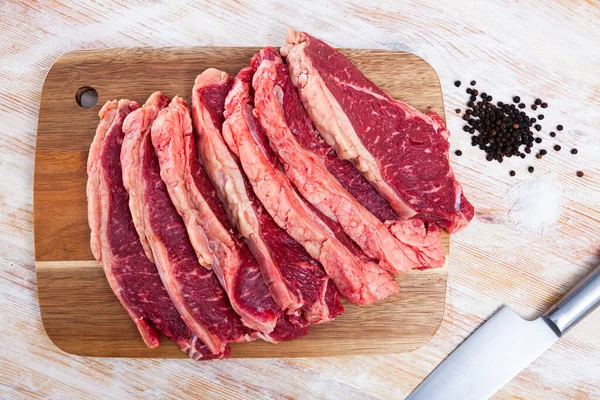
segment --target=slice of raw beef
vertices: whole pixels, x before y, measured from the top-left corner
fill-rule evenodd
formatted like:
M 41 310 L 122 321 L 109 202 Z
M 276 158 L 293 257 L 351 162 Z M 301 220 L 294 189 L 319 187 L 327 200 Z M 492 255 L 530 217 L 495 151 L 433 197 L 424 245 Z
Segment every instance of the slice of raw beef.
M 275 302 L 290 315 L 302 314 L 311 323 L 321 323 L 329 321 L 343 312 L 337 289 L 318 262 L 311 257 L 301 246 L 273 221 L 256 197 L 236 158 L 231 153 L 221 135 L 221 129 L 226 130 L 237 123 L 245 123 L 241 109 L 248 103 L 249 93 L 249 82 L 252 76 L 251 71 L 246 81 L 238 80 L 229 93 L 226 103 L 228 119 L 223 123 L 224 118 L 220 108 L 211 112 L 214 104 L 224 104 L 223 98 L 226 92 L 219 89 L 224 85 L 228 88 L 232 79 L 225 73 L 211 68 L 198 77 L 196 85 L 201 111 L 195 111 L 202 115 L 197 132 L 198 146 L 200 158 L 226 209 L 231 222 L 236 226 L 259 263 L 263 277 Z
M 131 113 L 124 121 L 123 128 L 125 135 L 121 152 L 121 162 L 123 169 L 123 183 L 131 198 L 130 207 L 135 212 L 140 212 L 142 229 L 151 247 L 158 270 L 171 299 L 188 327 L 203 341 L 215 355 L 228 350 L 228 343 L 252 340 L 252 332 L 242 324 L 241 319 L 234 311 L 214 272 L 201 266 L 187 235 L 184 223 L 171 202 L 166 186 L 160 176 L 159 164 L 151 142 L 150 131 L 152 123 L 159 112 L 159 107 L 169 101 L 158 91 L 152 95 L 143 107 Z M 135 208 L 141 206 L 141 211 Z
M 171 201 L 182 218 L 191 244 L 197 256 L 199 262 L 204 268 L 212 269 L 216 259 L 211 248 L 213 245 L 203 229 L 211 229 L 206 221 L 210 221 L 213 214 L 209 206 L 204 202 L 196 203 L 187 195 L 186 180 L 186 174 L 190 175 L 189 165 L 184 162 L 191 155 L 187 153 L 189 148 L 185 146 L 185 141 L 191 139 L 184 137 L 184 131 L 191 135 L 192 129 L 188 106 L 180 97 L 175 97 L 172 102 L 167 102 L 151 124 L 151 137 L 161 170 L 160 175 L 167 188 Z M 174 135 L 173 132 L 182 132 L 180 135 Z
M 91 230 L 91 245 L 94 256 L 101 264 L 111 288 L 137 327 L 146 345 L 152 348 L 159 345 L 159 331 L 175 343 L 194 360 L 225 357 L 229 354 L 228 350 L 215 355 L 186 326 L 170 298 L 160 278 L 157 268 L 146 256 L 128 208 L 128 195 L 122 183 L 122 173 L 120 161 L 121 145 L 123 138 L 122 124 L 128 114 L 139 107 L 137 103 L 127 100 L 106 102 L 99 114 L 100 120 L 88 157 L 88 182 L 87 187 L 89 223 Z
M 271 148 L 275 151 L 283 165 L 286 175 L 302 195 L 321 212 L 339 224 L 347 235 L 363 250 L 366 255 L 379 261 L 381 267 L 393 273 L 405 272 L 409 270 L 443 266 L 444 258 L 439 229 L 433 229 L 430 235 L 437 237 L 437 252 L 434 259 L 427 258 L 432 252 L 419 252 L 418 247 L 409 246 L 397 239 L 383 222 L 374 215 L 353 196 L 336 177 L 360 174 L 347 160 L 343 166 L 330 160 L 335 154 L 329 146 L 318 140 L 319 135 L 309 118 L 288 75 L 287 68 L 273 47 L 267 47 L 254 57 L 253 61 L 256 71 L 253 81 L 255 93 L 255 112 L 268 137 Z M 376 202 L 381 198 L 367 181 L 360 177 L 365 184 L 371 186 Z M 393 214 L 390 206 L 388 211 L 378 205 L 378 210 Z M 351 188 L 357 188 L 358 183 L 350 184 Z M 336 167 L 332 173 L 329 169 L 329 165 Z M 362 191 L 354 190 L 362 194 L 366 192 L 363 187 Z M 388 225 L 395 223 L 391 220 Z
M 238 158 L 253 188 L 255 194 L 276 223 L 280 227 L 305 248 L 310 255 L 321 263 L 343 296 L 355 304 L 368 304 L 398 292 L 399 287 L 390 274 L 383 270 L 375 263 L 366 259 L 359 250 L 341 230 L 337 224 L 311 207 L 297 194 L 278 163 L 277 158 L 270 148 L 261 126 L 254 116 L 251 100 L 246 94 L 243 103 L 236 105 L 232 103 L 236 94 L 232 92 L 227 109 L 235 107 L 235 120 L 229 115 L 228 129 L 224 129 L 224 137 L 230 149 Z M 246 68 L 238 74 L 235 90 L 242 90 L 247 94 L 250 90 L 250 81 L 253 73 L 251 68 Z
M 141 220 L 142 220 L 140 203 L 134 206 L 130 206 L 131 217 L 132 216 L 134 225 L 138 234 L 140 242 L 148 259 L 154 263 L 154 260 L 151 247 L 143 231 L 142 224 Z M 154 99 L 156 107 L 160 109 L 164 108 L 168 105 L 169 99 L 165 97 L 155 97 Z M 129 197 L 129 205 L 139 200 L 135 198 Z
M 312 120 L 328 144 L 334 147 L 339 157 L 351 161 L 389 202 L 398 215 L 403 218 L 418 216 L 426 221 L 434 222 L 452 232 L 465 227 L 473 217 L 474 210 L 463 194 L 462 188 L 455 178 L 448 159 L 449 144 L 448 140 L 449 133 L 440 117 L 435 114 L 426 115 L 405 103 L 391 98 L 363 75 L 346 57 L 325 43 L 305 33 L 290 30 L 281 51 L 289 65 L 289 73 Z
M 226 292 L 234 309 L 241 317 L 244 324 L 254 330 L 258 331 L 259 336 L 268 341 L 277 342 L 304 335 L 308 330 L 308 324 L 304 318 L 296 317 L 287 318 L 283 316 L 281 311 L 270 297 L 255 260 L 249 250 L 238 238 L 229 224 L 221 203 L 211 183 L 199 163 L 197 155 L 190 114 L 187 103 L 177 96 L 166 109 L 160 112 L 152 127 L 151 135 L 154 148 L 158 156 L 162 177 L 173 203 L 181 216 L 197 213 L 198 217 L 186 219 L 188 232 L 193 229 L 206 238 L 208 246 L 213 256 L 213 268 Z

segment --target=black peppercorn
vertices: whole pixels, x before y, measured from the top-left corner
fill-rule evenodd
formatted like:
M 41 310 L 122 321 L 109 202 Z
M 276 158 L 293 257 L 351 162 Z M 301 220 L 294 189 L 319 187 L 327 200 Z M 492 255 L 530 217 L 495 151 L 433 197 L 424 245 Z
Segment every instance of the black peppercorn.
M 533 166 L 529 166 L 528 168 L 528 172 L 532 173 L 534 172 L 534 168 Z
M 473 80 L 470 82 L 471 86 L 475 86 L 476 85 L 476 81 L 474 80 Z
M 460 87 L 461 85 L 461 81 L 458 80 L 454 82 L 454 84 L 456 87 Z
M 533 104 L 532 106 L 531 104 L 531 109 L 533 110 L 537 110 L 537 105 Z
M 584 175 L 583 171 L 577 171 L 576 175 L 579 177 L 583 177 Z
M 512 169 L 509 173 L 510 176 L 515 176 L 516 174 L 517 173 L 513 170 Z
M 541 131 L 542 126 L 538 122 L 546 118 L 541 113 L 535 117 L 528 116 L 525 109 L 527 105 L 521 102 L 520 96 L 513 96 L 514 105 L 499 101 L 494 105 L 492 95 L 485 92 L 480 93 L 474 88 L 468 88 L 469 98 L 466 108 L 463 112 L 462 118 L 469 124 L 462 128 L 472 134 L 471 144 L 477 147 L 485 153 L 486 160 L 491 161 L 495 160 L 502 164 L 505 158 L 516 157 L 526 158 L 526 154 L 533 153 L 538 159 L 547 154 L 546 150 L 533 152 L 534 145 L 542 143 L 543 139 L 533 134 L 537 131 Z M 532 104 L 532 108 L 536 108 L 542 104 Z
M 542 100 L 538 98 L 539 99 L 536 99 L 534 103 L 537 105 L 541 105 L 542 104 Z
M 558 131 L 562 131 L 563 130 L 563 126 L 559 124 L 559 126 L 558 124 L 556 128 Z
M 541 148 L 540 153 L 542 156 L 547 154 L 547 150 L 543 149 L 542 150 Z
M 571 150 L 571 154 L 578 154 L 578 150 L 575 148 Z
M 554 148 L 555 151 L 559 151 L 561 150 L 561 146 L 559 145 L 555 145 Z
M 549 105 L 545 102 L 544 101 L 541 105 L 542 108 L 547 108 L 548 106 Z
M 460 150 L 456 150 L 455 153 L 457 156 L 462 156 L 462 151 Z
M 550 134 L 548 134 L 552 137 L 555 137 L 556 135 L 556 133 L 554 132 L 550 132 Z

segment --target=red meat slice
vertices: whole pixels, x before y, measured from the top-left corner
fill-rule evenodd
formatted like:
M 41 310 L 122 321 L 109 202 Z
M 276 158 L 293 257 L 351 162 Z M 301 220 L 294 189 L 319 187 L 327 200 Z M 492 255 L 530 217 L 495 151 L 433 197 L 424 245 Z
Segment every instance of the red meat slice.
M 361 252 L 343 233 L 335 222 L 325 217 L 309 206 L 305 202 L 295 191 L 279 165 L 276 156 L 269 147 L 267 139 L 259 123 L 254 117 L 252 105 L 247 98 L 243 103 L 237 106 L 237 121 L 229 123 L 229 128 L 224 131 L 224 137 L 230 149 L 239 159 L 256 195 L 276 223 L 280 227 L 305 248 L 310 255 L 321 263 L 343 296 L 354 304 L 368 304 L 398 292 L 399 287 L 390 274 L 383 270 L 376 264 L 364 258 Z M 249 91 L 249 80 L 253 70 L 247 67 L 238 74 L 237 85 L 246 85 L 245 92 Z
M 123 169 L 123 183 L 133 201 L 129 205 L 141 215 L 142 229 L 151 247 L 160 276 L 173 302 L 186 324 L 208 347 L 215 355 L 227 351 L 229 342 L 250 341 L 252 332 L 242 324 L 241 319 L 234 311 L 214 272 L 200 266 L 198 259 L 187 235 L 184 223 L 171 201 L 166 186 L 160 176 L 160 167 L 151 142 L 150 132 L 151 126 L 159 111 L 159 105 L 168 102 L 162 93 L 154 93 L 143 107 L 130 114 L 125 121 L 123 127 L 125 134 L 121 154 L 121 162 Z
M 417 246 L 410 246 L 397 239 L 392 232 L 404 231 L 399 229 L 391 230 L 356 199 L 338 179 L 338 176 L 346 181 L 347 185 L 364 198 L 370 192 L 374 200 L 368 199 L 367 204 L 377 204 L 377 210 L 394 215 L 391 207 L 384 208 L 380 203 L 385 201 L 348 161 L 336 162 L 337 157 L 331 148 L 323 142 L 307 114 L 288 75 L 287 67 L 273 48 L 264 48 L 254 59 L 253 63 L 256 69 L 253 84 L 255 91 L 255 113 L 263 126 L 271 146 L 282 163 L 287 176 L 305 198 L 311 202 L 318 210 L 339 224 L 347 235 L 359 245 L 365 254 L 379 261 L 381 267 L 393 273 L 399 273 L 414 269 L 443 266 L 445 258 L 442 247 L 439 229 L 433 229 L 429 234 L 428 242 L 437 239 L 437 252 L 430 251 L 421 252 Z M 347 181 L 353 174 L 357 182 Z M 389 221 L 387 225 L 393 225 L 395 221 Z
M 139 107 L 137 103 L 127 100 L 115 101 L 106 102 L 99 114 L 100 120 L 88 157 L 88 182 L 87 187 L 89 223 L 91 230 L 91 245 L 94 256 L 101 264 L 111 288 L 137 327 L 146 345 L 152 348 L 159 345 L 159 331 L 163 333 L 194 360 L 227 357 L 229 350 L 214 355 L 187 327 L 170 298 L 160 278 L 157 268 L 146 256 L 133 222 L 128 206 L 129 198 L 122 181 L 122 170 L 120 161 L 121 145 L 124 134 L 122 128 L 123 121 L 128 114 Z
M 151 138 L 161 166 L 161 176 L 167 187 L 170 196 L 179 214 L 190 218 L 184 218 L 188 232 L 195 231 L 197 235 L 204 238 L 212 255 L 212 267 L 225 290 L 235 311 L 240 315 L 244 324 L 250 328 L 257 331 L 259 336 L 268 341 L 274 342 L 307 334 L 308 322 L 299 318 L 280 318 L 282 313 L 270 298 L 252 255 L 235 236 L 229 225 L 223 225 L 222 221 L 227 222 L 221 203 L 198 160 L 189 109 L 187 103 L 177 96 L 167 108 L 161 112 L 152 127 Z
M 347 58 L 325 43 L 305 33 L 290 30 L 281 51 L 289 65 L 289 73 L 312 120 L 327 143 L 334 147 L 339 157 L 351 161 L 389 202 L 399 216 L 405 218 L 417 216 L 428 222 L 434 222 L 452 232 L 465 227 L 473 217 L 474 210 L 463 194 L 461 185 L 456 181 L 448 159 L 449 144 L 447 139 L 449 134 L 442 120 L 435 114 L 426 115 L 405 103 L 391 98 L 363 75 Z
M 259 262 L 264 279 L 268 283 L 271 294 L 280 307 L 292 314 L 301 312 L 310 323 L 320 323 L 329 321 L 344 311 L 339 299 L 339 293 L 319 263 L 308 254 L 305 249 L 276 224 L 256 197 L 248 180 L 235 157 L 230 151 L 217 129 L 207 129 L 203 139 L 211 142 L 202 147 L 204 164 L 214 163 L 219 158 L 221 167 L 216 166 L 208 170 L 215 172 L 211 176 L 223 198 L 232 218 Z M 225 113 L 226 119 L 223 125 L 223 135 L 231 135 L 230 130 L 243 129 L 247 125 L 244 110 L 251 101 L 250 90 L 253 71 L 249 66 L 239 73 L 225 103 Z M 217 153 L 221 156 L 210 158 Z

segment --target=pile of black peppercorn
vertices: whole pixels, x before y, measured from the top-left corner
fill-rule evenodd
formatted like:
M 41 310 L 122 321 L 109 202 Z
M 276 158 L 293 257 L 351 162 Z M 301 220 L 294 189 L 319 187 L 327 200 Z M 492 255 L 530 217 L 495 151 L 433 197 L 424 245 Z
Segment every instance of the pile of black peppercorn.
M 480 92 L 474 87 L 465 89 L 470 98 L 462 118 L 466 123 L 463 127 L 464 131 L 472 135 L 471 142 L 472 146 L 476 146 L 486 153 L 486 160 L 491 161 L 495 160 L 502 164 L 504 158 L 516 157 L 525 158 L 532 153 L 533 146 L 541 144 L 543 140 L 539 133 L 543 129 L 539 122 L 546 117 L 542 114 L 538 114 L 537 117 L 528 115 L 524 110 L 527 106 L 521 100 L 519 96 L 513 96 L 511 105 L 498 100 L 494 105 L 492 96 L 485 92 Z M 536 99 L 530 106 L 531 110 L 546 109 L 549 105 L 540 99 Z M 539 160 L 547 154 L 547 150 L 541 148 L 534 156 Z M 557 144 L 552 147 L 557 152 L 561 150 L 561 146 Z M 534 167 L 530 165 L 527 169 L 530 173 L 534 173 Z M 455 86 L 460 88 L 461 82 L 455 80 Z M 577 149 L 572 149 L 570 154 L 578 154 Z M 556 129 L 562 132 L 563 126 L 557 125 Z M 550 132 L 550 137 L 556 137 L 556 132 Z M 516 176 L 515 171 L 509 171 L 510 176 Z M 471 80 L 471 86 L 475 86 L 477 81 Z M 456 155 L 462 155 L 462 151 L 457 150 Z M 580 170 L 576 176 L 583 176 Z M 456 109 L 456 113 L 460 113 L 461 109 Z

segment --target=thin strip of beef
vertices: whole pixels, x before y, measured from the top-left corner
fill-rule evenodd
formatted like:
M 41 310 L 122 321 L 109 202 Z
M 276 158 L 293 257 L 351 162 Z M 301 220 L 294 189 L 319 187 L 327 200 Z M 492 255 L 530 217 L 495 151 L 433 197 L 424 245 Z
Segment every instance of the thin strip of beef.
M 171 201 L 182 218 L 191 244 L 201 265 L 208 269 L 213 269 L 214 264 L 218 262 L 212 250 L 215 246 L 204 230 L 219 229 L 213 227 L 210 222 L 214 217 L 212 210 L 205 202 L 195 203 L 188 194 L 186 178 L 191 174 L 190 167 L 186 160 L 191 156 L 189 146 L 192 132 L 191 120 L 187 103 L 177 96 L 172 101 L 162 108 L 152 123 L 151 132 L 151 138 L 160 166 L 160 175 L 167 188 Z
M 266 299 L 261 296 L 261 288 L 264 284 L 252 256 L 233 235 L 232 227 L 223 225 L 217 215 L 225 214 L 219 199 L 198 160 L 189 109 L 187 103 L 177 96 L 166 109 L 160 112 L 152 127 L 151 136 L 154 148 L 158 156 L 162 178 L 166 185 L 172 201 L 181 216 L 197 214 L 197 217 L 185 219 L 188 232 L 196 230 L 206 237 L 208 247 L 213 255 L 213 270 L 220 280 L 223 287 L 230 290 L 227 294 L 234 309 L 240 316 L 245 325 L 257 331 L 259 336 L 268 341 L 277 342 L 286 337 L 296 337 L 307 333 L 308 323 L 300 319 L 286 320 L 278 324 L 278 318 L 282 314 L 266 293 Z
M 203 74 L 204 89 L 201 98 L 205 103 L 205 110 L 216 116 L 217 121 L 210 121 L 208 117 L 203 120 L 203 134 L 199 136 L 200 157 L 227 210 L 231 222 L 237 227 L 260 265 L 262 275 L 275 302 L 290 315 L 299 315 L 301 312 L 310 323 L 318 323 L 327 322 L 343 311 L 337 290 L 317 261 L 312 258 L 300 245 L 275 223 L 259 202 L 235 157 L 228 148 L 219 130 L 221 124 L 224 132 L 231 129 L 238 129 L 235 125 L 242 124 L 242 129 L 246 123 L 243 113 L 243 109 L 250 99 L 250 84 L 252 72 L 247 68 L 241 71 L 227 98 L 225 105 L 227 118 L 224 123 L 220 108 L 214 113 L 210 112 L 209 105 L 222 102 L 209 102 L 205 99 L 213 93 L 220 97 L 224 92 L 218 90 L 219 85 L 228 84 L 229 80 L 227 75 L 215 70 L 209 70 Z M 327 290 L 330 285 L 334 296 L 327 296 Z
M 160 344 L 159 330 L 194 360 L 226 357 L 230 352 L 225 352 L 215 355 L 188 329 L 170 298 L 160 278 L 157 268 L 146 256 L 128 208 L 128 195 L 122 183 L 120 156 L 123 137 L 122 124 L 128 114 L 139 107 L 135 102 L 125 100 L 115 101 L 106 102 L 99 114 L 100 120 L 88 157 L 88 182 L 87 186 L 88 206 L 88 213 L 92 239 L 91 244 L 94 256 L 101 264 L 111 288 L 137 327 L 146 345 L 152 348 Z
M 318 140 L 319 136 L 305 110 L 289 77 L 286 66 L 273 47 L 267 47 L 254 57 L 253 64 L 256 69 L 253 82 L 255 93 L 255 113 L 263 126 L 271 146 L 282 163 L 287 176 L 303 196 L 321 212 L 339 224 L 347 235 L 359 245 L 366 255 L 379 261 L 381 267 L 393 273 L 398 273 L 410 270 L 442 266 L 445 258 L 442 247 L 439 229 L 432 231 L 430 235 L 436 235 L 439 245 L 435 259 L 426 259 L 424 265 L 421 261 L 433 252 L 420 252 L 418 247 L 410 246 L 397 239 L 383 222 L 376 217 L 354 197 L 328 168 L 326 152 L 327 145 Z M 346 167 L 360 173 L 347 161 Z M 389 220 L 388 225 L 396 223 Z M 389 213 L 394 214 L 390 207 Z M 371 185 L 363 179 L 366 185 Z
M 254 116 L 252 104 L 246 102 L 241 109 L 243 123 L 232 124 L 224 132 L 224 138 L 230 149 L 238 158 L 255 194 L 278 226 L 285 230 L 295 240 L 303 246 L 310 255 L 321 263 L 343 296 L 355 304 L 369 304 L 398 292 L 399 288 L 393 277 L 373 262 L 366 260 L 358 248 L 343 233 L 335 222 L 321 215 L 307 204 L 295 191 L 279 165 L 276 156 L 269 147 L 268 141 L 259 123 Z M 247 69 L 242 71 L 238 81 L 250 80 L 242 74 L 253 73 Z
M 159 111 L 158 104 L 165 104 L 164 95 L 158 92 L 151 96 L 145 105 L 128 116 L 123 125 L 125 136 L 121 153 L 124 186 L 135 201 L 130 202 L 130 207 L 141 206 L 142 229 L 150 244 L 159 273 L 170 297 L 186 324 L 208 347 L 214 355 L 227 351 L 229 342 L 247 341 L 252 338 L 250 330 L 246 328 L 232 308 L 225 293 L 213 271 L 200 266 L 198 259 L 187 235 L 184 223 L 171 202 L 167 189 L 160 176 L 160 167 L 152 146 L 150 134 L 151 125 Z
M 141 216 L 138 207 L 131 207 L 131 216 L 133 219 L 134 225 L 136 229 L 138 234 L 139 240 L 145 253 L 147 258 L 154 263 L 153 254 L 147 239 L 145 236 L 141 227 Z M 119 122 L 122 130 L 123 119 L 124 121 L 125 117 Z M 130 203 L 131 202 L 136 200 L 132 198 L 129 198 Z M 164 107 L 168 103 L 161 105 Z M 139 108 L 139 104 L 136 108 Z M 119 166 L 120 170 L 121 168 L 120 164 Z M 92 148 L 94 145 L 92 143 Z
M 449 144 L 447 140 L 449 133 L 440 117 L 433 113 L 426 115 L 405 103 L 391 98 L 363 75 L 346 57 L 325 43 L 305 33 L 290 30 L 281 51 L 288 61 L 290 75 L 312 120 L 327 143 L 335 148 L 338 156 L 352 162 L 389 202 L 398 215 L 403 218 L 419 217 L 428 222 L 434 222 L 452 232 L 465 227 L 473 217 L 474 210 L 463 194 L 461 185 L 456 181 L 448 160 Z
M 276 317 L 270 320 L 276 322 L 274 328 L 259 330 L 263 339 L 274 343 L 299 337 L 308 333 L 309 323 L 303 316 L 283 315 L 282 309 L 278 306 L 269 293 L 268 287 L 262 277 L 258 261 L 253 255 L 250 248 L 244 243 L 243 238 L 231 225 L 228 219 L 225 207 L 221 201 L 218 214 L 222 225 L 227 227 L 229 231 L 235 232 L 232 236 L 236 242 L 237 251 L 241 258 L 240 266 L 236 266 L 238 271 L 248 275 L 251 279 L 245 278 L 241 282 L 245 290 L 240 293 L 235 291 L 234 285 L 227 285 L 234 290 L 228 291 L 242 310 L 251 312 L 248 318 L 252 317 L 256 320 L 260 319 L 265 312 L 276 313 Z M 196 78 L 192 94 L 192 111 L 195 140 L 198 153 L 198 160 L 207 162 L 204 166 L 209 179 L 218 175 L 224 158 L 231 155 L 227 152 L 221 153 L 216 152 L 213 157 L 203 158 L 202 154 L 207 154 L 206 149 L 211 143 L 208 139 L 214 135 L 219 135 L 222 127 L 225 98 L 233 83 L 233 79 L 227 75 L 214 69 L 208 69 Z M 231 273 L 225 276 L 225 282 L 229 284 L 227 278 L 236 276 Z M 212 181 L 213 187 L 220 177 Z

